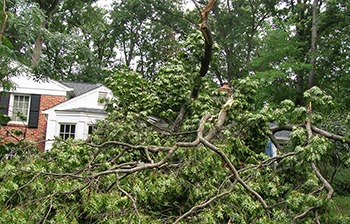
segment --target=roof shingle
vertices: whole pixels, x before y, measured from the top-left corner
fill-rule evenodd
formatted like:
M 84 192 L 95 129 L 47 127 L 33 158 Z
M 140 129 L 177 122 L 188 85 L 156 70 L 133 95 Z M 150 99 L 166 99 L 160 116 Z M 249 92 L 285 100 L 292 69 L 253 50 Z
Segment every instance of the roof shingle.
M 58 81 L 62 84 L 66 86 L 74 89 L 74 92 L 76 96 L 78 96 L 90 91 L 96 88 L 101 86 L 103 84 L 87 83 L 70 82 L 68 81 Z

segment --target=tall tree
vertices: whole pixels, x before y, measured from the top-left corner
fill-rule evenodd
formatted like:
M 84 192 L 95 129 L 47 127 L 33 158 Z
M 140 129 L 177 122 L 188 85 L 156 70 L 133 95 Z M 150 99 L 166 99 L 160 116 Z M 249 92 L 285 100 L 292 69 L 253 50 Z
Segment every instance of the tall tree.
M 213 12 L 216 18 L 211 20 L 213 24 L 214 22 L 213 31 L 218 38 L 218 44 L 225 59 L 221 64 L 216 66 L 218 70 L 222 65 L 226 68 L 216 72 L 218 79 L 230 82 L 231 80 L 248 76 L 247 66 L 255 54 L 256 50 L 259 46 L 258 36 L 260 31 L 264 28 L 267 19 L 268 19 L 275 14 L 275 5 L 279 2 L 272 0 L 260 0 L 250 1 L 241 0 L 237 1 L 219 1 L 214 5 Z
M 41 51 L 42 53 L 42 48 L 44 40 L 44 36 L 43 32 L 46 28 L 47 24 L 50 20 L 53 15 L 58 12 L 61 14 L 68 13 L 72 17 L 76 16 L 86 5 L 90 5 L 97 0 L 84 0 L 80 1 L 66 0 L 32 0 L 33 3 L 37 3 L 42 11 L 44 12 L 45 18 L 41 20 L 40 28 L 37 32 L 36 37 L 32 60 L 31 61 L 31 67 L 35 66 L 39 62 Z M 74 22 L 80 24 L 76 17 Z
M 122 54 L 121 61 L 130 67 L 134 67 L 146 77 L 152 78 L 158 68 L 170 58 L 173 57 L 178 49 L 178 41 L 186 38 L 186 33 L 189 28 L 188 22 L 185 21 L 180 1 L 158 1 L 148 0 L 146 1 L 134 0 L 115 2 L 111 13 L 112 27 L 112 34 L 118 44 L 118 48 Z M 135 65 L 132 66 L 132 60 Z
M 316 67 L 316 71 L 320 74 L 315 81 L 316 85 L 321 87 L 334 96 L 337 102 L 342 106 L 346 107 L 350 105 L 349 84 L 350 81 L 349 76 L 349 60 L 348 60 L 350 53 L 350 40 L 348 34 L 350 30 L 350 7 L 349 2 L 340 0 L 341 1 L 331 1 L 328 3 L 325 11 L 319 14 L 319 32 L 318 42 L 319 47 L 317 57 L 318 59 Z
M 62 23 L 61 16 L 53 17 L 50 25 L 51 35 L 46 38 L 46 43 L 43 49 L 42 55 L 42 59 L 39 64 L 35 68 L 36 75 L 47 75 L 52 78 L 59 80 L 66 80 L 82 82 L 103 82 L 108 75 L 107 70 L 112 69 L 115 64 L 116 51 L 115 50 L 116 44 L 111 34 L 111 27 L 108 18 L 108 11 L 97 7 L 88 6 L 79 12 L 79 16 L 63 19 L 72 22 L 66 23 Z M 70 30 L 69 34 L 65 30 Z
M 30 4 L 26 1 L 19 0 L 15 1 L 2 1 L 2 10 L 0 19 L 1 23 L 0 58 L 1 68 L 1 72 L 0 76 L 1 80 L 1 86 L 7 90 L 13 87 L 11 83 L 11 77 L 19 74 L 19 71 L 25 69 L 21 64 L 28 65 L 28 58 L 32 57 L 31 51 L 34 40 L 35 31 L 40 28 L 41 21 L 44 17 L 43 13 L 37 5 Z
M 319 69 L 324 69 L 322 63 L 324 57 L 329 53 L 334 56 L 335 51 L 317 50 L 317 45 L 322 46 L 324 41 L 328 40 L 326 30 L 339 29 L 341 34 L 344 27 L 346 30 L 346 25 L 339 19 L 343 13 L 340 9 L 333 8 L 333 3 L 329 2 L 294 1 L 290 1 L 286 3 L 285 7 L 280 9 L 269 30 L 267 30 L 263 41 L 265 42 L 259 50 L 259 57 L 252 62 L 253 70 L 259 74 L 257 77 L 265 82 L 267 87 L 272 90 L 276 90 L 275 93 L 268 91 L 267 95 L 276 95 L 276 92 L 283 93 L 276 98 L 289 93 L 298 105 L 302 105 L 302 93 L 309 87 L 316 85 L 325 88 L 321 84 L 326 76 L 320 76 L 316 80 L 315 75 Z M 326 9 L 317 15 L 319 8 Z M 269 81 L 273 81 L 273 85 L 268 84 Z M 283 41 L 279 41 L 282 34 Z M 278 79 L 282 82 L 277 83 Z M 328 77 L 336 75 L 335 73 Z
M 315 82 L 315 73 L 316 55 L 315 57 L 316 50 L 317 44 L 316 46 L 317 38 L 317 26 L 318 8 L 318 1 L 316 0 L 314 0 L 312 6 L 312 30 L 311 39 L 310 64 L 314 66 L 313 67 L 312 70 L 309 71 L 308 88 L 309 89 L 314 86 Z

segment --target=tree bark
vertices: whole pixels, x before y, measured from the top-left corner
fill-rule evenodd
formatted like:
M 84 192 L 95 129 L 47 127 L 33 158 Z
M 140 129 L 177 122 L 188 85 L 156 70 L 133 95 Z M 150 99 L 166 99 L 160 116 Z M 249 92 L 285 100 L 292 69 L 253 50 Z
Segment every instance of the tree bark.
M 41 31 L 39 31 L 39 33 L 37 37 L 35 42 L 35 46 L 33 52 L 33 56 L 31 62 L 31 67 L 33 67 L 39 62 L 41 53 L 42 52 L 43 38 L 43 34 L 42 36 Z M 40 27 L 41 29 L 45 29 L 47 22 L 46 18 L 45 20 L 41 22 L 41 26 Z
M 36 0 L 36 1 L 39 5 L 41 10 L 46 13 L 45 14 L 46 18 L 42 21 L 41 20 L 40 29 L 44 29 L 46 28 L 46 25 L 49 19 L 55 11 L 58 5 L 61 0 L 56 0 L 52 3 L 50 7 L 49 8 L 46 0 Z M 43 38 L 42 31 L 40 30 L 38 31 L 38 35 L 35 42 L 35 46 L 33 52 L 33 54 L 31 62 L 31 67 L 33 67 L 39 62 L 40 58 L 41 50 L 42 52 Z
M 322 183 L 328 191 L 327 199 L 331 199 L 332 196 L 334 192 L 334 190 L 332 187 L 322 175 L 316 166 L 314 162 L 315 161 L 309 161 L 311 167 L 317 177 Z M 308 118 L 306 125 L 306 130 L 308 134 L 308 141 L 310 142 L 313 136 L 312 130 L 311 119 L 312 108 L 312 104 L 310 101 L 309 105 Z
M 2 25 L 0 32 L 0 44 L 2 41 L 2 36 L 4 32 L 7 18 L 8 17 L 5 10 L 5 0 L 3 0 L 3 11 L 4 17 Z
M 200 24 L 199 25 L 204 37 L 205 41 L 205 52 L 201 63 L 201 67 L 199 72 L 200 78 L 204 77 L 207 73 L 212 54 L 213 38 L 208 23 L 207 24 L 208 15 L 216 0 L 210 0 L 203 12 L 201 14 L 202 19 L 202 23 Z M 199 91 L 201 87 L 201 86 L 200 82 L 199 85 L 195 85 L 192 89 L 191 96 L 192 99 L 196 100 L 198 96 Z
M 318 9 L 317 11 L 318 5 L 318 0 L 314 0 L 313 3 L 312 7 L 313 13 L 312 27 L 311 46 L 311 57 L 310 62 L 313 66 L 312 70 L 310 70 L 309 74 L 308 85 L 308 89 L 309 89 L 314 86 L 315 82 L 315 67 L 316 61 L 315 54 L 316 50 L 317 32 L 317 19 Z

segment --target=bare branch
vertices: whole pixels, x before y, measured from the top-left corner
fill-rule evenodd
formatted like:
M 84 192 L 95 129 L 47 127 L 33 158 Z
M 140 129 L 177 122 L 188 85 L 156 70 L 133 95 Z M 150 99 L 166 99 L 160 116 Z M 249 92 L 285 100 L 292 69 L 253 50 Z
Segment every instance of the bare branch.
M 309 161 L 310 165 L 318 179 L 319 179 L 326 188 L 328 191 L 327 199 L 328 198 L 329 200 L 332 196 L 334 192 L 334 190 L 332 187 L 325 178 L 321 174 L 313 161 Z M 310 143 L 310 141 L 313 136 L 311 125 L 311 118 L 312 108 L 312 104 L 310 101 L 308 111 L 308 119 L 306 125 L 306 130 L 308 134 L 308 140 Z
M 245 189 L 256 197 L 265 209 L 268 207 L 266 203 L 262 197 L 255 191 L 246 184 L 240 177 L 237 171 L 230 160 L 228 159 L 227 155 L 218 148 L 205 139 L 202 135 L 203 135 L 204 123 L 211 115 L 210 114 L 206 114 L 201 121 L 200 126 L 198 129 L 198 136 L 201 143 L 215 152 L 221 156 L 221 157 L 228 166 L 234 175 L 237 180 Z
M 138 216 L 138 223 L 140 224 L 141 222 L 141 218 L 136 205 L 136 201 L 132 198 L 130 194 L 129 194 L 119 186 L 118 181 L 118 176 L 116 173 L 116 184 L 117 188 L 131 200 L 133 205 L 134 209 Z
M 308 208 L 305 212 L 304 212 L 294 217 L 292 221 L 291 220 L 291 224 L 294 224 L 296 220 L 304 217 L 311 211 L 315 209 L 320 208 L 316 206 Z
M 237 183 L 237 180 L 235 180 L 231 186 L 231 188 L 229 190 L 217 195 L 209 200 L 199 205 L 193 207 L 187 212 L 178 218 L 174 223 L 174 224 L 178 223 L 183 219 L 192 213 L 196 210 L 200 208 L 206 207 L 207 206 L 211 203 L 219 198 L 231 193 L 234 187 Z
M 346 138 L 343 136 L 337 135 L 326 131 L 321 129 L 314 126 L 311 126 L 312 131 L 314 131 L 314 132 L 323 136 L 327 138 L 332 139 L 336 141 L 344 142 L 350 144 L 350 139 Z

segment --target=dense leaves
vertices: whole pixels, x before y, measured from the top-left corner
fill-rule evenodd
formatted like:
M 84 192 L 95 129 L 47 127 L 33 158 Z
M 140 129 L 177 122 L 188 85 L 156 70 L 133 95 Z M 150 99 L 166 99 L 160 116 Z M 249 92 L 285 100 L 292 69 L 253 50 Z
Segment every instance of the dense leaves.
M 163 113 L 169 127 L 179 109 L 174 100 L 183 101 L 190 93 L 187 79 L 179 75 L 175 85 L 166 85 L 170 75 L 183 74 L 182 66 L 173 64 L 160 69 L 156 82 L 150 83 L 140 75 L 127 69 L 118 71 L 108 81 L 113 92 L 118 94 L 116 101 L 107 103 L 108 118 L 100 122 L 90 139 L 86 141 L 77 140 L 57 141 L 51 151 L 41 152 L 33 151 L 31 146 L 2 145 L 1 180 L 0 196 L 2 208 L 2 222 L 43 222 L 48 221 L 76 223 L 114 223 L 133 222 L 171 223 L 178 219 L 185 223 L 193 221 L 204 223 L 234 222 L 247 223 L 255 222 L 264 223 L 310 222 L 316 218 L 322 223 L 329 223 L 336 220 L 340 221 L 342 217 L 331 217 L 327 212 L 333 205 L 331 200 L 326 199 L 327 192 L 318 178 L 311 169 L 309 161 L 318 163 L 331 156 L 333 147 L 322 135 L 315 135 L 309 142 L 306 130 L 300 125 L 291 134 L 291 145 L 278 152 L 278 157 L 269 158 L 264 152 L 270 130 L 266 122 L 279 119 L 283 125 L 283 119 L 289 118 L 297 123 L 307 118 L 309 109 L 296 107 L 289 101 L 285 101 L 278 110 L 264 109 L 258 113 L 254 112 L 254 96 L 258 84 L 249 79 L 234 82 L 232 95 L 224 106 L 227 97 L 213 88 L 201 92 L 197 102 L 190 103 L 191 107 L 181 128 L 182 134 L 170 133 L 170 128 L 150 120 L 150 116 L 158 116 Z M 315 105 L 329 103 L 318 88 L 304 94 Z M 197 136 L 205 134 L 211 143 L 202 140 L 204 145 L 194 143 Z M 219 114 L 210 121 L 202 119 L 207 113 Z M 12 146 L 16 155 L 9 158 L 4 156 Z M 209 135 L 216 127 L 218 131 L 215 139 L 211 140 Z M 220 127 L 220 119 L 226 114 L 225 125 Z M 183 97 L 177 89 L 186 90 Z M 171 97 L 163 98 L 166 93 L 172 94 Z M 19 214 L 15 219 L 10 214 Z M 300 215 L 307 211 L 306 215 Z

